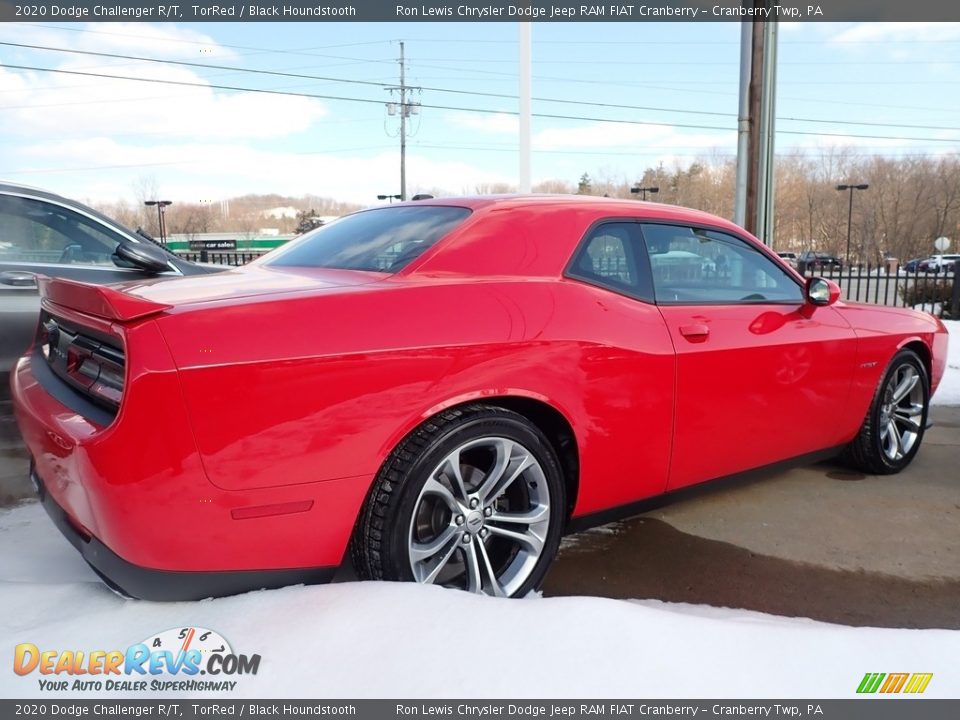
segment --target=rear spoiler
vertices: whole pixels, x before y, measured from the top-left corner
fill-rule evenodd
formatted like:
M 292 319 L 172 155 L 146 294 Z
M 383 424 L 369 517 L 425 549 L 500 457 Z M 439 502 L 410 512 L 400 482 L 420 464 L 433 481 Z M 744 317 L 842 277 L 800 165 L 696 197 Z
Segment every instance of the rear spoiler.
M 43 300 L 78 311 L 82 313 L 110 320 L 124 322 L 142 318 L 170 309 L 171 305 L 152 301 L 128 294 L 107 286 L 87 284 L 64 279 L 38 276 L 38 283 Z

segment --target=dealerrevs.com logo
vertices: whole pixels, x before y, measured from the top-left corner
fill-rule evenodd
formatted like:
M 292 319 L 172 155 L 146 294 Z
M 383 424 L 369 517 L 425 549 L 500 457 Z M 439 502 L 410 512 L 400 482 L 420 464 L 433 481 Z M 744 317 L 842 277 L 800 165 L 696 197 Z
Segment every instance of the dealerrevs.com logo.
M 206 628 L 187 627 L 167 630 L 121 650 L 45 650 L 32 643 L 22 643 L 15 646 L 13 670 L 19 676 L 38 675 L 39 690 L 58 692 L 70 691 L 122 692 L 233 691 L 238 683 L 237 676 L 257 674 L 261 659 L 259 654 L 237 654 L 220 634 Z

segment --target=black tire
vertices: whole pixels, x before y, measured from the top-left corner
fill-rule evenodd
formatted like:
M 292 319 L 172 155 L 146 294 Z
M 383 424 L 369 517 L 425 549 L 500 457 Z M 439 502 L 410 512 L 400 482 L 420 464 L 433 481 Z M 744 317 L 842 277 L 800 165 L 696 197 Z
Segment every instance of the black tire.
M 930 397 L 928 373 L 920 357 L 913 351 L 904 348 L 894 356 L 876 389 L 871 404 L 859 433 L 846 449 L 843 457 L 848 464 L 864 472 L 877 475 L 895 474 L 907 467 L 918 452 L 926 428 Z M 890 392 L 893 378 L 911 367 L 918 377 L 916 385 L 922 398 L 922 406 L 915 437 L 908 451 L 897 457 L 891 457 L 884 449 L 885 440 L 883 430 L 890 413 L 885 412 L 885 404 L 891 400 Z
M 550 509 L 548 527 L 540 554 L 522 584 L 507 594 L 513 597 L 522 597 L 540 586 L 557 551 L 565 517 L 565 488 L 559 461 L 550 442 L 538 428 L 521 415 L 502 408 L 480 404 L 473 404 L 443 412 L 422 424 L 407 436 L 388 457 L 378 473 L 356 524 L 351 544 L 351 555 L 356 572 L 362 580 L 415 581 L 409 550 L 414 518 L 422 490 L 439 463 L 461 445 L 486 438 L 505 438 L 519 444 L 536 459 L 546 481 Z

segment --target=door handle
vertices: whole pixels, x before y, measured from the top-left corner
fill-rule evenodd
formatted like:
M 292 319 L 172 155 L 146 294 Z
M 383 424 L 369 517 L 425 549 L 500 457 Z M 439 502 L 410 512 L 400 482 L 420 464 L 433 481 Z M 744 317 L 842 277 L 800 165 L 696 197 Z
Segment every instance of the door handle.
M 704 340 L 709 334 L 709 328 L 706 324 L 696 323 L 697 324 L 684 325 L 679 327 L 680 334 L 689 339 L 694 340 Z
M 5 271 L 0 273 L 0 284 L 9 286 L 22 287 L 37 287 L 37 279 L 34 273 L 23 271 Z

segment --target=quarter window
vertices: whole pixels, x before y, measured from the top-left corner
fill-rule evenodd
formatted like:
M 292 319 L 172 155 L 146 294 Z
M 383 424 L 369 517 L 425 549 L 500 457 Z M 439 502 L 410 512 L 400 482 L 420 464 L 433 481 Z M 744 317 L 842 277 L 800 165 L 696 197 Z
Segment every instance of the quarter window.
M 704 303 L 803 303 L 803 293 L 798 283 L 773 261 L 744 240 L 722 232 L 673 225 L 643 224 L 642 230 L 650 262 L 657 303 L 697 304 Z
M 646 273 L 640 270 L 645 259 L 642 255 L 639 225 L 633 222 L 609 222 L 596 227 L 579 249 L 568 271 L 568 275 L 587 282 L 651 301 L 653 296 Z

